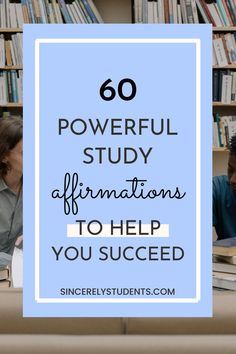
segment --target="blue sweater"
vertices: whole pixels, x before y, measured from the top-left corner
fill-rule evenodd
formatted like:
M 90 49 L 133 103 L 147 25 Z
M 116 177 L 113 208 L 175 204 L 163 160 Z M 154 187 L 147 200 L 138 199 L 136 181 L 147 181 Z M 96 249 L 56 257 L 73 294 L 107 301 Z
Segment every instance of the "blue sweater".
M 219 239 L 223 239 L 232 237 L 236 237 L 236 197 L 233 193 L 230 187 L 229 181 L 227 176 L 217 176 L 213 178 L 213 226 L 214 226 Z

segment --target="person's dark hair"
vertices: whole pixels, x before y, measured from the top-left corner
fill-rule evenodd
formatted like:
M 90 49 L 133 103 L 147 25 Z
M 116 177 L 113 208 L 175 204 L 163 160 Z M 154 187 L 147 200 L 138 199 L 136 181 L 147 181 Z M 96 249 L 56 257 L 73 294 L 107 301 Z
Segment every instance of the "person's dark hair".
M 7 174 L 8 168 L 7 164 L 3 162 L 3 160 L 12 149 L 19 143 L 22 138 L 23 134 L 23 123 L 21 118 L 16 116 L 7 116 L 9 117 L 0 118 L 0 177 L 2 177 Z
M 231 139 L 230 143 L 230 147 L 229 147 L 231 155 L 232 154 L 236 154 L 236 135 L 234 135 Z

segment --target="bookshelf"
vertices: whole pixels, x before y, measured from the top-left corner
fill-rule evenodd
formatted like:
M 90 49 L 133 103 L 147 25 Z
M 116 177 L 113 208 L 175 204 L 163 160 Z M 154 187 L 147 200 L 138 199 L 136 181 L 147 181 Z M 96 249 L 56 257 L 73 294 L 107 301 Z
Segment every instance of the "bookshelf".
M 219 175 L 227 173 L 227 167 L 228 155 L 229 153 L 227 149 L 223 147 L 213 147 L 213 175 Z M 213 114 L 218 114 L 221 116 L 231 116 L 236 115 L 236 101 L 228 103 L 216 102 L 213 101 Z M 216 34 L 223 35 L 229 33 L 233 35 L 236 33 L 236 26 L 231 26 L 229 27 L 213 27 L 213 37 L 215 33 Z M 236 71 L 236 63 L 232 63 L 227 65 L 221 66 L 223 65 L 213 65 L 213 70 L 229 70 L 232 72 Z M 213 94 L 214 97 L 214 91 Z
M 132 23 L 135 17 L 134 10 L 140 2 L 143 4 L 142 0 L 94 0 L 94 3 L 102 18 L 105 23 Z M 226 172 L 228 153 L 226 149 L 218 147 L 219 148 L 213 148 L 213 174 L 221 174 Z M 236 102 L 230 103 L 228 104 L 220 102 L 213 102 L 213 112 L 222 115 L 236 115 Z M 20 103 L 12 103 L 0 104 L 0 115 L 4 112 L 9 112 L 12 114 L 22 115 L 23 111 L 23 105 Z M 231 21 L 235 26 L 226 26 L 222 22 L 222 26 L 217 26 L 213 27 L 213 34 L 219 34 L 236 33 L 236 26 L 236 21 Z M 4 35 L 4 38 L 10 38 L 12 34 L 23 33 L 22 28 L 12 28 L 0 27 L 0 34 Z M 226 66 L 214 65 L 213 70 L 227 70 L 236 71 L 236 63 L 233 63 Z M 8 72 L 11 70 L 18 72 L 23 69 L 21 65 L 15 65 L 10 67 L 6 66 L 0 69 L 0 71 Z M 197 7 L 199 22 L 203 22 L 203 16 Z M 169 0 L 158 0 L 158 2 L 162 2 L 164 8 Z M 187 18 L 188 22 L 194 21 L 194 16 L 191 18 Z M 74 0 L 66 1 L 67 4 L 71 4 Z M 42 0 L 32 0 L 39 3 Z M 52 4 L 52 0 L 48 1 Z M 178 1 L 178 5 L 182 2 Z M 170 7 L 168 11 L 172 11 Z M 19 4 L 18 0 L 15 2 Z M 174 2 L 168 2 L 173 4 Z M 209 119 L 213 119 L 210 116 Z
M 22 101 L 22 84 L 23 86 L 22 77 L 22 72 L 23 68 L 22 61 L 22 47 L 21 42 L 18 37 L 18 36 L 22 36 L 22 32 L 23 32 L 21 28 L 10 28 L 0 27 L 0 36 L 3 37 L 0 46 L 0 77 L 1 75 L 0 82 L 1 93 L 0 98 L 0 115 L 11 114 L 23 116 L 22 115 L 23 106 Z M 13 86 L 13 87 L 9 88 L 10 80 Z M 19 66 L 19 63 L 19 56 L 21 56 L 21 62 Z M 13 89 L 14 87 L 14 95 L 13 93 Z

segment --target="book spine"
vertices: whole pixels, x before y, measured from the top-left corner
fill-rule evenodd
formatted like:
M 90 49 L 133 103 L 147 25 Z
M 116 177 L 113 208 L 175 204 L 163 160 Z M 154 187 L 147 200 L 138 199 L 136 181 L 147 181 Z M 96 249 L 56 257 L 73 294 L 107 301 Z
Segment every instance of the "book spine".
M 177 0 L 173 0 L 173 5 L 172 3 L 173 11 L 173 23 L 177 24 L 178 22 L 178 15 L 177 4 Z
M 70 16 L 66 7 L 65 1 L 63 0 L 58 0 L 58 2 L 60 6 L 61 12 L 66 23 L 73 23 L 73 22 Z
M 219 72 L 218 87 L 218 93 L 219 101 L 221 101 L 222 86 L 223 78 L 224 75 L 227 75 L 227 70 L 220 70 Z
M 12 90 L 13 98 L 13 102 L 17 103 L 18 101 L 17 85 L 16 72 L 16 70 L 11 70 L 11 76 Z
M 230 33 L 229 33 L 225 35 L 224 36 L 225 40 L 227 49 L 230 59 L 230 60 L 232 63 L 236 62 L 236 48 L 234 36 Z
M 213 45 L 214 47 L 217 60 L 219 66 L 227 66 L 228 64 L 227 58 L 225 53 L 223 43 L 222 38 L 217 38 L 213 39 Z
M 147 23 L 151 23 L 155 22 L 153 20 L 153 10 L 152 1 L 148 0 L 147 5 Z M 141 18 L 139 14 L 138 17 L 138 22 L 141 21 Z
M 234 5 L 230 0 L 226 0 L 226 3 L 229 9 L 230 9 L 230 13 L 233 19 L 234 26 L 236 23 L 236 14 L 235 10 Z
M 209 3 L 209 4 L 207 3 L 206 5 L 208 8 L 216 24 L 216 26 L 220 26 L 219 27 L 223 26 L 223 24 L 219 15 L 217 11 L 216 4 L 214 3 Z
M 231 12 L 230 12 L 226 2 L 226 0 L 222 0 L 223 5 L 226 13 L 227 15 L 228 20 L 230 24 L 230 26 L 233 26 L 234 25 L 232 15 L 231 17 Z
M 232 79 L 231 75 L 223 75 L 222 85 L 221 102 L 226 104 L 230 104 L 231 102 L 231 93 L 232 83 Z
M 174 23 L 173 9 L 173 5 L 172 0 L 169 0 L 168 7 L 169 5 L 169 22 L 170 24 Z
M 42 23 L 45 23 L 43 24 L 47 23 L 47 13 L 45 4 L 43 0 L 39 0 L 39 6 L 41 15 Z
M 93 1 L 94 0 L 87 0 L 90 5 L 90 6 L 96 17 L 99 23 L 103 23 L 104 22 L 98 10 Z
M 236 72 L 232 72 L 232 88 L 231 101 L 235 102 L 236 100 Z
M 168 1 L 164 1 L 164 15 L 165 23 L 169 23 L 169 3 Z
M 157 0 L 154 0 L 153 3 L 153 22 L 155 23 L 159 23 L 158 15 Z M 143 13 L 142 15 L 142 22 L 143 20 Z
M 87 23 L 92 23 L 92 21 L 86 10 L 86 9 L 82 0 L 77 0 L 79 3 L 82 10 L 87 21 Z
M 204 23 L 208 23 L 210 22 L 203 8 L 201 2 L 200 4 L 200 0 L 196 0 L 196 4 L 202 18 L 204 22 Z
M 87 12 L 91 19 L 93 23 L 98 23 L 98 19 L 96 17 L 89 4 L 87 0 L 82 0 L 83 4 L 84 2 L 84 7 L 85 7 Z
M 160 23 L 165 23 L 165 19 L 164 4 L 164 0 L 159 0 L 157 6 L 158 6 L 159 22 Z
M 187 17 L 186 4 L 184 0 L 180 0 L 181 11 L 183 23 L 188 23 Z
M 28 12 L 30 16 L 31 20 L 32 23 L 36 23 L 33 10 L 32 1 L 30 0 L 26 0 L 27 8 L 28 8 Z
M 197 11 L 196 2 L 195 0 L 191 0 L 191 4 L 192 10 L 193 15 L 194 23 L 197 23 L 195 24 L 199 23 L 198 15 Z
M 79 0 L 75 0 L 77 1 L 75 2 L 78 10 L 80 14 L 81 20 L 82 18 L 82 23 L 87 23 L 87 21 L 86 16 L 85 16 L 83 11 L 80 5 Z
M 226 26 L 230 26 L 230 23 L 228 19 L 227 15 L 225 11 L 225 8 L 224 8 L 222 0 L 216 0 L 217 6 L 222 18 L 224 22 L 225 27 Z
M 193 14 L 192 11 L 191 0 L 186 0 L 185 3 L 186 9 L 187 19 L 187 23 L 193 24 L 194 22 Z
M 148 21 L 148 2 L 149 1 L 145 0 L 142 3 L 142 23 L 147 23 Z
M 11 74 L 9 70 L 6 74 L 7 74 L 7 80 L 8 96 L 10 104 L 12 102 L 14 102 L 13 95 L 12 87 L 11 78 Z
M 222 33 L 222 35 L 220 35 L 220 37 L 222 40 L 223 48 L 228 64 L 231 64 L 232 63 L 231 58 L 228 51 L 225 37 Z
M 216 26 L 216 24 L 207 6 L 207 5 L 204 0 L 200 0 L 200 2 L 205 12 L 205 13 L 209 20 L 212 24 L 214 26 Z
M 219 97 L 219 91 L 218 87 L 219 83 L 219 72 L 218 70 L 214 70 L 213 73 L 213 100 L 214 102 L 218 102 L 220 100 Z
M 4 36 L 2 35 L 0 35 L 0 68 L 4 68 L 5 66 L 5 61 L 6 63 L 5 56 L 5 51 Z
M 75 0 L 73 4 L 74 6 L 74 8 L 77 14 L 79 24 L 80 23 L 84 23 L 84 19 L 81 13 L 81 11 L 77 2 Z
M 218 139 L 219 143 L 219 147 L 223 147 L 222 138 L 220 123 L 220 116 L 217 112 L 215 116 L 215 117 L 217 125 Z

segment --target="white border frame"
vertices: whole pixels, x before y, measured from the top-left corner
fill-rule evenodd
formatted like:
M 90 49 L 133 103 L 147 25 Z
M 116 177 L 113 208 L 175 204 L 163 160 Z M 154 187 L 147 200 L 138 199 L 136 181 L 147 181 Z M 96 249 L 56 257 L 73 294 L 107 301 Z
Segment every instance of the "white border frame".
M 201 40 L 197 38 L 112 38 L 41 38 L 35 40 L 35 301 L 39 303 L 198 303 L 201 298 L 201 264 L 200 260 L 201 238 L 201 209 L 201 143 L 201 99 L 200 95 L 201 81 Z M 40 100 L 39 92 L 40 78 L 40 44 L 45 43 L 51 44 L 54 43 L 128 43 L 183 43 L 196 45 L 196 296 L 193 298 L 177 298 L 171 299 L 163 298 L 159 299 L 147 298 L 134 299 L 104 298 L 81 299 L 77 298 L 40 298 L 40 286 L 39 282 L 40 276 L 39 254 L 40 244 L 39 242 L 40 238 L 40 182 L 39 174 L 40 168 Z

